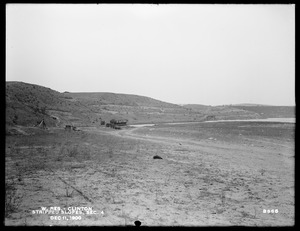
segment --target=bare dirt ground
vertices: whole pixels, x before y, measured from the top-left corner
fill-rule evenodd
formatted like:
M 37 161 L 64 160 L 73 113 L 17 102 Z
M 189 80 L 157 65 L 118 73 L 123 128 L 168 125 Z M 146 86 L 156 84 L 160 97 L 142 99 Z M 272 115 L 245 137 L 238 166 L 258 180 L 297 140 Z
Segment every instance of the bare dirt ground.
M 294 226 L 294 128 L 295 124 L 273 123 L 233 122 L 235 123 L 204 123 L 185 125 L 165 125 L 117 130 L 102 127 L 94 128 L 82 128 L 82 132 L 72 132 L 56 129 L 47 134 L 11 136 L 6 136 L 6 193 L 11 199 L 6 202 L 8 210 L 6 214 L 5 225 L 84 225 L 115 226 L 134 225 L 134 221 L 139 220 L 146 226 L 225 226 L 229 225 L 254 226 Z M 43 207 L 58 207 L 63 208 L 91 206 L 98 214 L 72 214 L 77 218 L 59 214 L 61 220 L 52 220 L 51 214 L 34 214 L 33 210 L 39 210 Z M 153 155 L 159 155 L 164 159 L 153 159 Z

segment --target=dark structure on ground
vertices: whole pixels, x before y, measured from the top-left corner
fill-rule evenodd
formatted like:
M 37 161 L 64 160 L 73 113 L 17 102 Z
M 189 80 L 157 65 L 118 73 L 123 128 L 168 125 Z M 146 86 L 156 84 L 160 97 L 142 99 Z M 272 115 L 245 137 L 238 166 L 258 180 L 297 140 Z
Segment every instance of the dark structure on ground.
M 43 118 L 42 120 L 35 125 L 35 127 L 38 127 L 43 129 L 47 129 L 46 124 Z
M 108 123 L 107 122 L 106 127 L 110 127 L 115 129 L 119 129 L 120 131 L 121 127 L 122 126 L 126 126 L 128 121 L 129 120 L 117 120 L 114 119 L 110 120 L 110 123 Z
M 123 126 L 127 125 L 128 120 L 124 119 L 126 120 L 117 120 L 114 119 L 110 120 L 110 123 L 116 125 Z
M 81 131 L 74 126 L 70 125 L 66 125 L 65 128 L 65 130 L 69 131 L 73 131 L 71 130 L 76 131 Z
M 156 155 L 152 158 L 155 159 L 163 159 L 163 158 L 157 155 Z
M 138 220 L 133 223 L 138 227 L 141 226 L 141 222 Z

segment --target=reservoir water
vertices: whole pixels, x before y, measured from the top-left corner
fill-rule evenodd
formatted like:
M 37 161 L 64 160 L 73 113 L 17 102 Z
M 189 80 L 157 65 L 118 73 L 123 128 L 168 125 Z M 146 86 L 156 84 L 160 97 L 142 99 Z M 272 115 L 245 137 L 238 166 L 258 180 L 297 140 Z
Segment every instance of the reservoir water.
M 225 122 L 273 122 L 290 123 L 296 123 L 296 118 L 267 118 L 265 119 L 255 119 L 237 120 L 216 120 L 200 122 L 180 122 L 162 123 L 159 124 L 163 124 L 174 125 L 179 124 L 189 124 L 204 123 L 208 123 Z M 152 123 L 153 124 L 141 124 L 131 125 L 129 126 L 136 127 L 145 127 L 157 125 Z

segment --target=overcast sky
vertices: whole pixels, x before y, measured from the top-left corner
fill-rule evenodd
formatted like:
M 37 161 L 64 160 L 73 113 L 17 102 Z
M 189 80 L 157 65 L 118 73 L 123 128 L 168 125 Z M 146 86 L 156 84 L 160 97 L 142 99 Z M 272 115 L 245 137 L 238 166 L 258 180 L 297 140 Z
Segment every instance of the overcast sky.
M 6 81 L 19 81 L 41 85 L 58 91 L 83 92 L 109 92 L 142 95 L 172 103 L 183 104 L 197 104 L 216 105 L 242 103 L 252 103 L 278 105 L 295 105 L 295 5 L 186 5 L 86 4 L 7 4 L 6 9 Z

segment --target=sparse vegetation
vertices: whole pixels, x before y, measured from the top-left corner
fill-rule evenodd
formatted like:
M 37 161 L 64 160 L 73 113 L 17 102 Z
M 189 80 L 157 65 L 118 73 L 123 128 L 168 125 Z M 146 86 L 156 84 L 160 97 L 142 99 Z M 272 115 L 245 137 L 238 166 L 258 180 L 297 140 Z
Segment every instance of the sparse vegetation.
M 14 179 L 6 179 L 5 184 L 5 217 L 9 217 L 12 213 L 17 212 L 21 202 L 21 198 L 19 194 L 18 196 L 17 189 L 17 184 Z
M 127 225 L 140 218 L 147 225 L 155 225 L 159 221 L 163 225 L 177 224 L 182 225 L 207 225 L 222 224 L 254 226 L 270 225 L 293 225 L 294 214 L 293 175 L 294 139 L 294 124 L 237 122 L 235 123 L 211 123 L 172 125 L 159 125 L 147 128 L 127 128 L 120 131 L 109 129 L 103 126 L 82 128 L 80 132 L 67 132 L 59 127 L 45 131 L 41 131 L 37 128 L 14 126 L 19 135 L 11 135 L 6 137 L 5 169 L 6 173 L 5 224 L 12 225 L 51 225 L 55 223 L 46 216 L 35 217 L 25 211 L 37 210 L 41 205 L 78 206 L 92 206 L 99 213 L 104 210 L 103 220 L 91 215 L 76 224 L 75 220 L 71 225 L 113 225 L 117 224 Z M 36 100 L 47 107 L 46 113 L 55 115 L 63 123 L 71 120 L 83 124 L 88 120 L 92 121 L 100 117 L 89 110 L 98 96 L 108 109 L 100 119 L 110 121 L 111 115 L 108 111 L 115 111 L 117 116 L 127 112 L 138 122 L 147 121 L 147 115 L 155 123 L 163 118 L 167 121 L 181 120 L 181 108 L 159 102 L 147 98 L 131 97 L 137 101 L 133 104 L 129 97 L 124 97 L 119 103 L 119 97 L 109 94 L 83 95 L 70 93 L 75 101 L 69 100 L 70 106 L 62 99 L 58 100 L 59 93 L 37 86 L 31 89 L 34 95 L 40 91 L 41 97 Z M 42 117 L 40 111 L 36 117 L 32 115 L 33 109 L 17 103 L 22 100 L 23 92 L 30 91 L 30 84 L 23 88 L 8 84 L 9 91 L 7 96 L 10 104 L 8 122 L 17 116 L 17 123 L 21 124 Z M 279 208 L 280 213 L 272 215 L 263 214 L 258 206 L 266 205 Z M 184 117 L 200 119 L 202 115 L 197 116 L 194 110 L 184 109 Z M 223 115 L 226 107 L 214 109 L 214 114 Z M 16 92 L 19 101 L 11 100 L 12 92 Z M 153 160 L 154 155 L 161 155 L 163 160 Z M 162 106 L 165 111 L 158 116 L 158 108 Z M 19 131 L 22 129 L 32 135 L 25 135 Z M 64 225 L 70 225 L 70 222 L 60 222 Z M 79 105 L 79 101 L 88 106 Z M 232 109 L 236 114 L 239 110 Z M 109 114 L 109 120 L 104 116 Z M 280 150 L 280 154 L 273 150 Z M 54 124 L 55 120 L 49 117 Z M 62 110 L 49 110 L 54 108 Z
M 34 124 L 44 116 L 47 126 L 55 126 L 55 121 L 51 120 L 51 113 L 59 113 L 62 119 L 68 121 L 72 118 L 80 124 L 92 124 L 93 118 L 97 118 L 100 111 L 101 117 L 105 120 L 109 120 L 113 118 L 128 119 L 129 123 L 154 123 L 174 121 L 204 121 L 207 116 L 217 115 L 215 119 L 237 119 L 258 118 L 265 117 L 275 111 L 274 116 L 295 117 L 295 107 L 269 107 L 265 106 L 255 107 L 222 106 L 187 105 L 181 106 L 164 102 L 141 96 L 120 94 L 104 93 L 62 93 L 40 86 L 17 82 L 6 82 L 6 101 L 7 123 L 30 126 Z
M 218 140 L 226 140 L 227 144 L 241 142 L 239 132 L 235 132 L 235 127 L 222 124 L 218 126 L 211 124 L 202 124 L 200 129 L 195 126 L 158 126 L 147 129 L 134 130 L 132 134 L 128 129 L 128 134 L 143 136 L 143 132 L 158 137 L 165 136 L 164 131 L 169 130 L 167 137 L 171 142 L 162 143 L 141 139 L 137 140 L 106 133 L 85 132 L 81 133 L 58 130 L 51 134 L 27 136 L 13 136 L 7 137 L 7 150 L 6 156 L 12 159 L 6 162 L 9 176 L 15 176 L 14 187 L 20 189 L 30 186 L 28 193 L 35 191 L 30 198 L 33 202 L 32 206 L 38 207 L 42 201 L 46 204 L 54 200 L 61 201 L 63 206 L 69 206 L 88 203 L 95 205 L 99 204 L 98 211 L 102 211 L 105 205 L 113 205 L 111 212 L 104 216 L 118 215 L 127 225 L 137 213 L 129 210 L 138 206 L 142 207 L 138 215 L 148 222 L 159 219 L 153 215 L 157 212 L 166 217 L 169 213 L 175 218 L 178 214 L 191 222 L 199 221 L 196 211 L 204 210 L 213 215 L 225 217 L 234 223 L 239 216 L 240 224 L 259 224 L 260 220 L 268 221 L 257 210 L 244 208 L 238 209 L 241 205 L 247 204 L 251 208 L 261 202 L 268 195 L 274 195 L 273 202 L 279 200 L 275 195 L 264 189 L 263 185 L 269 184 L 272 190 L 276 191 L 276 184 L 270 185 L 273 178 L 268 178 L 262 169 L 269 172 L 270 165 L 261 167 L 259 158 L 251 159 L 247 153 L 252 150 L 252 146 L 243 146 L 243 152 L 233 156 L 225 147 L 220 155 L 208 146 L 204 150 L 212 154 L 203 154 L 203 146 L 191 145 L 183 140 L 172 143 L 173 138 L 173 132 L 189 140 L 194 140 L 186 134 L 199 135 L 199 131 L 210 135 L 225 129 L 224 133 L 234 136 L 219 135 Z M 17 198 L 28 199 L 12 190 L 6 203 L 11 215 L 16 212 L 16 208 L 24 210 L 29 209 L 20 203 Z M 262 140 L 260 131 L 255 129 L 245 134 L 258 142 Z M 164 160 L 156 161 L 152 159 L 153 155 L 163 153 Z M 255 174 L 242 169 L 249 165 L 257 169 Z M 280 142 L 287 142 L 289 135 L 286 129 L 286 135 L 282 135 Z M 255 154 L 264 159 L 264 149 Z M 27 216 L 26 221 L 27 225 L 33 224 L 33 220 Z M 270 126 L 271 130 L 266 129 L 267 123 L 264 129 L 269 133 L 273 131 L 274 127 Z M 283 172 L 277 175 L 276 181 L 282 178 Z M 120 214 L 125 202 L 127 210 Z M 202 217 L 202 222 L 209 224 L 209 220 Z M 178 217 L 177 221 L 180 225 L 183 220 Z M 270 160 L 260 162 L 266 165 Z M 278 128 L 284 132 L 285 126 Z M 92 223 L 93 216 L 87 218 Z M 255 188 L 248 187 L 255 183 Z M 237 127 L 244 123 L 237 123 Z M 277 221 L 284 219 L 277 217 Z M 47 195 L 45 191 L 52 192 Z M 292 206 L 286 202 L 286 206 Z M 20 221 L 24 222 L 24 216 Z

